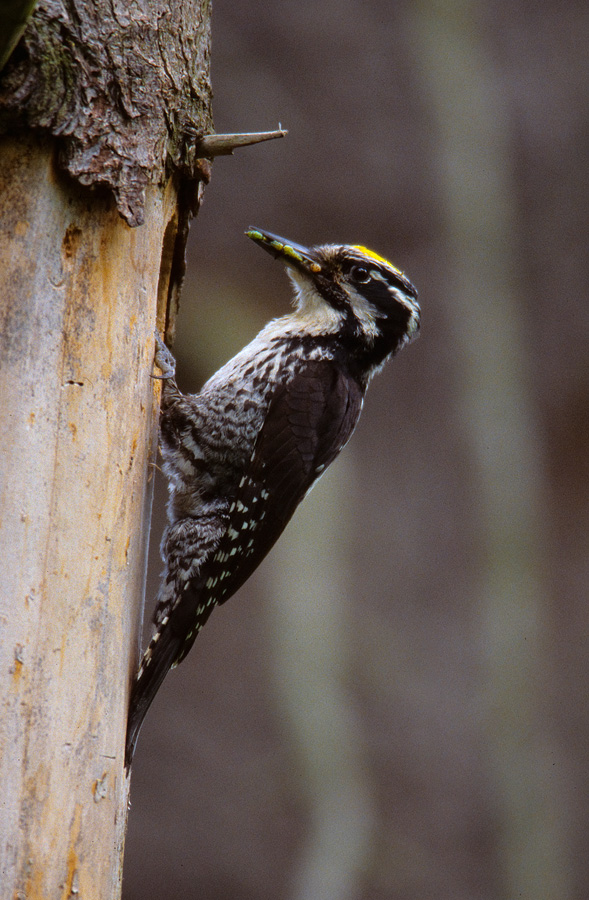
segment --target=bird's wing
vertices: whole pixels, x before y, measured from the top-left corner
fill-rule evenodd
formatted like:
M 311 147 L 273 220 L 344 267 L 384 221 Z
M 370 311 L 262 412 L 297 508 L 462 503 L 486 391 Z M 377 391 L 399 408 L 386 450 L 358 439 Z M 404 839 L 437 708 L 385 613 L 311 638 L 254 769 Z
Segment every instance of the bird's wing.
M 276 542 L 300 502 L 316 480 L 339 453 L 351 435 L 361 411 L 363 393 L 357 382 L 328 360 L 305 361 L 275 392 L 259 435 L 248 467 L 243 475 L 229 514 L 229 526 L 216 551 L 203 566 L 199 576 L 200 588 L 197 592 L 204 603 L 211 595 L 216 603 L 223 603 L 243 584 Z

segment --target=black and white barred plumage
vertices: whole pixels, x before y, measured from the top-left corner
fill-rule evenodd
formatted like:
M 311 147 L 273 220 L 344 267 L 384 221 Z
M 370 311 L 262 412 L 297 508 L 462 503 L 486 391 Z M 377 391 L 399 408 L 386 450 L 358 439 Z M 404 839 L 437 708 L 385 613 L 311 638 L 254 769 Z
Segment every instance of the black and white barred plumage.
M 255 339 L 223 367 L 194 395 L 183 395 L 174 378 L 175 360 L 159 339 L 155 362 L 162 369 L 161 450 L 169 485 L 168 524 L 160 547 L 165 564 L 155 616 L 156 630 L 142 660 L 131 694 L 125 762 L 130 766 L 142 721 L 168 670 L 183 660 L 214 607 L 228 600 L 248 578 L 279 537 L 300 501 L 349 440 L 359 417 L 368 383 L 387 360 L 414 338 L 420 329 L 417 293 L 406 277 L 388 261 L 363 247 L 330 245 L 306 249 L 257 228 L 246 233 L 286 264 L 295 288 L 295 311 L 269 323 Z

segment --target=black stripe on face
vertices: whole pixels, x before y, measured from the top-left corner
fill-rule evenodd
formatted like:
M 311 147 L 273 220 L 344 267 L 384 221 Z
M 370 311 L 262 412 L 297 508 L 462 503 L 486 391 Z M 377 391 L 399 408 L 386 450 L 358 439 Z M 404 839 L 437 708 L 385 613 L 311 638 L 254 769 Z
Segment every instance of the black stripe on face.
M 335 281 L 331 277 L 319 276 L 314 279 L 317 289 L 325 301 L 334 309 L 338 312 L 344 313 L 347 317 L 350 313 L 349 297 L 344 289 Z
M 367 284 L 349 284 L 366 301 L 367 313 L 373 321 L 377 332 L 376 336 L 367 334 L 365 327 L 352 308 L 346 286 L 341 285 L 336 281 L 318 276 L 315 280 L 316 287 L 326 302 L 343 315 L 336 342 L 349 348 L 350 355 L 364 367 L 370 368 L 381 363 L 389 355 L 395 352 L 407 334 L 411 313 L 410 308 L 402 302 L 391 287 L 379 279 L 371 278 Z M 405 293 L 404 286 L 399 285 L 398 291 Z
M 373 264 L 368 260 L 346 260 L 342 265 L 342 272 L 349 283 L 361 292 L 371 285 L 389 286 L 398 290 L 413 300 L 417 300 L 418 293 L 412 283 L 400 272 L 396 272 L 389 268 Z
M 372 278 L 367 283 L 354 285 L 356 290 L 375 310 L 379 318 L 383 317 L 407 325 L 410 314 L 408 307 L 398 298 L 397 291 L 403 294 L 408 294 L 405 288 L 401 283 L 393 285 L 391 279 L 386 283 L 378 279 Z
M 395 291 L 407 297 L 409 302 L 417 300 L 417 290 L 405 275 L 390 265 L 381 265 L 377 260 L 358 252 L 359 248 L 351 247 L 328 247 L 315 248 L 322 270 L 314 275 L 313 280 L 317 288 L 325 300 L 336 310 L 346 312 L 349 307 L 347 292 L 351 287 L 367 299 L 382 315 L 390 316 L 393 305 L 401 303 Z

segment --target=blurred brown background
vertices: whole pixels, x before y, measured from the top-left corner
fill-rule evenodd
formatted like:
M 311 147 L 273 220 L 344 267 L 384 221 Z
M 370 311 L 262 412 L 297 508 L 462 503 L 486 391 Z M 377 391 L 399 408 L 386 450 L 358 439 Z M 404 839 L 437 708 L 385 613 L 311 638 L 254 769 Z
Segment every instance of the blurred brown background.
M 217 160 L 202 212 L 193 227 L 177 340 L 180 386 L 193 391 L 272 316 L 285 313 L 291 292 L 282 269 L 241 234 L 249 224 L 258 225 L 300 242 L 360 242 L 380 252 L 406 271 L 420 291 L 423 335 L 374 381 L 358 431 L 342 456 L 303 505 L 279 545 L 239 595 L 215 613 L 184 664 L 169 676 L 145 722 L 134 764 L 124 886 L 124 900 L 183 898 L 208 900 L 582 900 L 589 896 L 589 689 L 587 584 L 589 573 L 589 329 L 587 248 L 589 102 L 587 2 L 390 2 L 386 0 L 216 2 L 213 20 L 213 73 L 218 132 L 289 128 L 288 138 Z M 164 488 L 158 485 L 153 530 L 154 558 L 147 602 L 156 593 Z

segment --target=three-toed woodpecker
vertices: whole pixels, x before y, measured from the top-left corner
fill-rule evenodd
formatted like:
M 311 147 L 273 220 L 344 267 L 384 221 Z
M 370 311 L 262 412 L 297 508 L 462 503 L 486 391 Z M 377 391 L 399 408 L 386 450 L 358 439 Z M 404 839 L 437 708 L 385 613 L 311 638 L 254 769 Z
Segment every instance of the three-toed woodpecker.
M 162 370 L 161 447 L 164 471 L 169 481 L 168 523 L 160 547 L 165 565 L 154 618 L 156 629 L 144 655 L 131 692 L 126 748 L 126 767 L 130 766 L 142 721 L 168 670 L 182 661 L 214 608 L 232 596 L 261 562 L 282 532 L 300 501 L 346 444 L 358 420 L 369 381 L 385 362 L 418 334 L 420 321 L 416 290 L 402 272 L 385 259 L 361 246 L 333 245 L 305 248 L 257 228 L 246 234 L 285 264 L 296 291 L 294 312 L 270 322 L 253 341 L 224 366 L 194 395 L 183 395 L 176 385 L 174 357 L 159 340 L 155 363 Z

